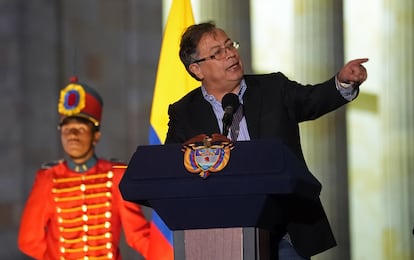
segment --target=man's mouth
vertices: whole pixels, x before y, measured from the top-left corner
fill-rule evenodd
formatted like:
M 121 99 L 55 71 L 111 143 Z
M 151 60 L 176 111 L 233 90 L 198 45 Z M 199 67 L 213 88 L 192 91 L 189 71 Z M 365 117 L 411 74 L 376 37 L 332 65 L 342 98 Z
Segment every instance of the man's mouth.
M 235 62 L 237 63 L 234 63 L 230 66 L 226 69 L 228 70 L 235 70 L 239 68 L 239 62 Z
M 80 142 L 77 140 L 69 140 L 67 143 L 70 145 L 78 145 Z

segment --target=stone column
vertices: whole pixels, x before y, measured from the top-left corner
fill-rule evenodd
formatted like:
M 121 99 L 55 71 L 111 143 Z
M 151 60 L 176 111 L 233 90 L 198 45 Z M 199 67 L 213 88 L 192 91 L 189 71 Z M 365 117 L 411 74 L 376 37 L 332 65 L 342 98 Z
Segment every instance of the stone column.
M 301 123 L 301 140 L 305 158 L 312 173 L 319 179 L 323 186 L 321 199 L 339 246 L 318 255 L 315 259 L 350 259 L 349 233 L 347 159 L 346 120 L 344 107 L 314 121 Z M 315 1 L 295 0 L 294 5 L 294 72 L 291 78 L 304 84 L 314 84 L 330 79 L 343 65 L 343 39 L 342 16 L 342 1 L 319 0 Z
M 384 36 L 381 41 L 383 46 L 382 55 L 384 60 L 380 61 L 384 68 L 380 93 L 380 110 L 383 146 L 382 153 L 382 167 L 385 178 L 384 203 L 385 227 L 382 233 L 382 248 L 385 259 L 397 259 L 406 260 L 414 258 L 413 228 L 414 222 L 414 206 L 413 202 L 414 194 L 414 111 L 413 107 L 414 93 L 414 34 L 413 30 L 414 18 L 414 6 L 412 0 L 401 0 L 397 2 L 390 0 L 382 0 L 385 13 L 383 21 Z
M 213 21 L 218 27 L 223 28 L 232 40 L 240 42 L 240 47 L 239 51 L 243 59 L 246 73 L 251 73 L 251 44 L 250 39 L 251 35 L 250 22 L 250 0 L 228 0 L 224 1 L 220 0 L 211 0 L 207 1 L 203 0 L 199 0 L 199 13 L 200 20 L 195 22 L 200 22 Z

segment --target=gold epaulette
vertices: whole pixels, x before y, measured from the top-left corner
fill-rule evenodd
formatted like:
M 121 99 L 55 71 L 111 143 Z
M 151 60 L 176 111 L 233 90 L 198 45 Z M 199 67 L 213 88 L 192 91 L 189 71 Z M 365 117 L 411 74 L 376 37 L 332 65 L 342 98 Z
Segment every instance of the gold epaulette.
M 112 168 L 115 169 L 125 169 L 129 166 L 125 165 L 113 165 Z
M 117 165 L 113 165 L 112 168 L 115 169 L 126 169 L 127 167 L 126 163 L 123 161 L 116 158 L 110 158 L 106 160 L 111 161 L 109 162 L 114 163 Z
M 58 160 L 50 161 L 42 163 L 41 165 L 41 169 L 48 169 L 54 166 L 59 164 L 64 161 L 64 159 L 60 159 Z

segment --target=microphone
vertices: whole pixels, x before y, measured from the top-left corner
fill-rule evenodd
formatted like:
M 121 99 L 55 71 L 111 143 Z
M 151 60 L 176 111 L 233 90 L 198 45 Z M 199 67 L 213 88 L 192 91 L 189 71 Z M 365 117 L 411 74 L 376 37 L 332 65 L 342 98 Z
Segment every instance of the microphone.
M 239 99 L 237 95 L 233 93 L 227 93 L 222 99 L 222 107 L 224 111 L 224 115 L 222 120 L 223 124 L 223 135 L 226 136 L 228 135 L 229 129 L 232 123 L 234 114 L 237 110 L 240 104 Z

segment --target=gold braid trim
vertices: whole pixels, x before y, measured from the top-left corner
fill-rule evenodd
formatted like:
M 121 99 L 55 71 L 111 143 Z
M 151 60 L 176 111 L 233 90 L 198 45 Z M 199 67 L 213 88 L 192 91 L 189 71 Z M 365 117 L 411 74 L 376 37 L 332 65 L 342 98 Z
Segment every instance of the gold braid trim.
M 78 186 L 71 187 L 67 188 L 53 188 L 52 192 L 55 193 L 64 193 L 76 191 L 80 190 L 83 191 L 91 189 L 105 188 L 109 188 L 112 187 L 112 182 L 110 181 L 106 181 L 108 182 L 97 184 L 81 184 Z
M 110 258 L 107 256 L 101 256 L 97 257 L 89 257 L 88 260 L 103 260 L 112 259 L 112 257 Z
M 105 222 L 104 224 L 92 225 L 84 225 L 79 227 L 71 228 L 63 228 L 62 226 L 60 231 L 63 233 L 64 232 L 68 233 L 72 232 L 83 231 L 87 232 L 88 230 L 105 229 L 109 228 L 110 226 L 110 222 Z
M 114 172 L 110 171 L 106 173 L 93 174 L 91 175 L 82 175 L 78 177 L 74 177 L 64 178 L 53 179 L 53 182 L 56 183 L 77 182 L 75 181 L 89 180 L 93 179 L 102 178 L 106 177 L 111 178 L 113 177 L 113 173 Z
M 70 197 L 55 197 L 55 201 L 58 202 L 74 201 L 84 199 L 89 199 L 103 197 L 110 197 L 112 196 L 111 192 L 101 192 L 103 193 L 89 194 L 84 195 L 84 194 L 76 196 Z
M 110 217 L 110 213 L 103 213 L 104 214 L 90 215 L 83 215 L 79 217 L 71 219 L 66 219 L 60 218 L 59 221 L 61 223 L 67 224 L 71 223 L 82 222 L 89 220 L 96 219 L 107 219 Z
M 110 252 L 108 255 L 104 256 L 86 256 L 82 258 L 78 259 L 79 260 L 104 260 L 113 259 L 112 255 Z M 60 260 L 72 260 L 74 259 L 68 258 L 60 257 Z
M 84 252 L 100 250 L 109 249 L 113 246 L 112 245 L 111 243 L 106 243 L 105 245 L 93 246 L 85 246 L 81 248 L 64 248 L 64 253 L 71 253 Z
M 100 235 L 93 236 L 91 235 L 86 235 L 83 237 L 78 238 L 74 239 L 69 239 L 61 238 L 61 242 L 63 242 L 69 244 L 83 242 L 94 240 L 97 240 L 108 239 L 112 236 L 111 233 L 107 232 L 107 233 Z
M 90 209 L 96 209 L 101 208 L 108 207 L 112 206 L 110 202 L 106 202 L 104 203 L 97 204 L 91 205 L 84 205 L 76 207 L 70 208 L 57 208 L 58 213 L 65 213 L 76 212 L 80 211 L 85 212 Z

